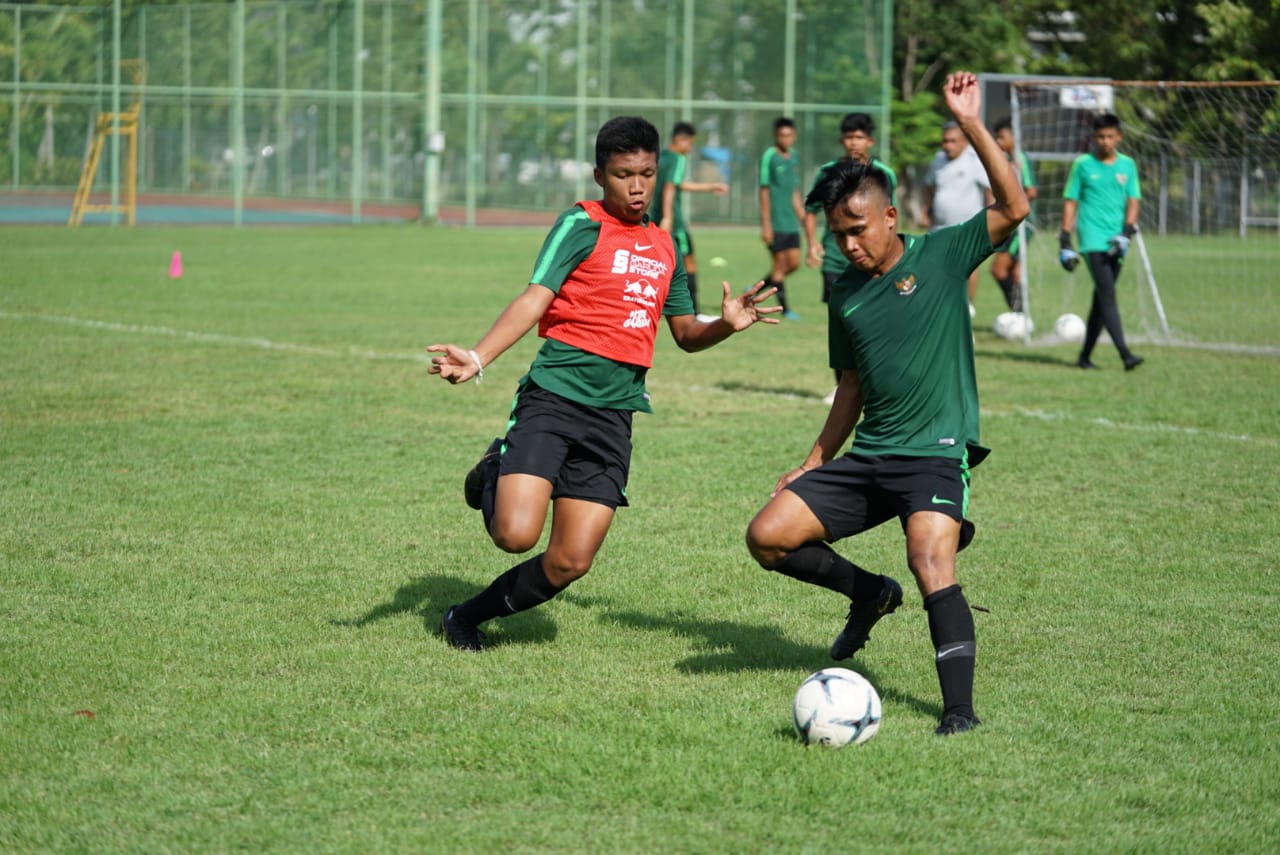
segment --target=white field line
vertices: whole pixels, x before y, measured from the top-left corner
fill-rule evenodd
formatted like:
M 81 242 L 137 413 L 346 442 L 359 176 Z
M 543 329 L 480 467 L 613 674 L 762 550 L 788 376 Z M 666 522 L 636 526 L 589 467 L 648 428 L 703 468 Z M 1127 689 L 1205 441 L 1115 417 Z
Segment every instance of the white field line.
M 430 364 L 430 357 L 425 353 L 382 353 L 354 346 L 342 349 L 273 341 L 264 338 L 236 336 L 176 329 L 162 326 L 129 324 L 64 316 L 28 313 L 17 313 L 0 310 L 0 319 L 13 320 L 32 320 L 84 328 L 131 334 L 169 337 L 192 341 L 245 348 L 252 348 L 331 357 L 381 361 L 410 361 Z
M 430 358 L 426 353 L 378 352 L 357 347 L 333 348 L 274 341 L 257 337 L 244 337 L 176 329 L 162 326 L 129 324 L 57 315 L 0 311 L 0 319 L 36 321 L 129 334 L 160 336 L 227 346 L 376 361 L 405 361 L 429 364 Z M 1146 423 L 1120 422 L 1107 418 L 1015 407 L 1007 409 L 982 409 L 981 416 L 1023 418 L 1049 422 L 1075 422 L 1114 430 L 1170 434 L 1269 446 L 1280 446 L 1280 438 L 1262 437 L 1208 430 L 1160 422 Z M 745 395 L 769 397 L 821 405 L 819 398 L 765 390 L 735 390 L 714 386 L 669 384 L 649 381 L 651 387 L 676 389 L 697 394 L 711 394 L 738 397 Z

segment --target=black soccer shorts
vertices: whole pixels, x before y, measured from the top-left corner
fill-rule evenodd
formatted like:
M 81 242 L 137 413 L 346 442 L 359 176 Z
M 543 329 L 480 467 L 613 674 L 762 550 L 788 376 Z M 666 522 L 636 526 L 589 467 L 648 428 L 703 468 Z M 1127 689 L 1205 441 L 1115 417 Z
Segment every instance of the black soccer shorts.
M 801 245 L 800 234 L 797 232 L 775 232 L 773 240 L 769 248 L 771 253 L 777 253 L 793 249 L 799 249 Z
M 553 486 L 552 499 L 569 498 L 589 501 L 615 508 L 629 505 L 626 495 L 631 449 L 632 412 L 582 405 L 547 390 L 527 380 L 517 391 L 499 465 L 499 476 L 510 474 L 530 474 L 550 481 Z
M 969 490 L 969 473 L 964 461 L 943 457 L 869 456 L 849 453 L 801 476 L 786 487 L 804 501 L 823 525 L 832 542 L 872 529 L 897 515 L 905 532 L 908 517 L 915 512 L 930 511 L 944 513 L 962 524 L 959 549 L 963 549 L 974 539 L 974 525 L 966 519 Z

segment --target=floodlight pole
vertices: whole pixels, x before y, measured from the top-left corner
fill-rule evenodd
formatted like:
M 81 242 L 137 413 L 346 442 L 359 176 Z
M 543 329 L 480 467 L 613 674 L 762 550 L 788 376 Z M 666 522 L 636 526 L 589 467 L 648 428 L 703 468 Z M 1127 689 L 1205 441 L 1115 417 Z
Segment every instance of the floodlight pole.
M 118 225 L 120 162 L 120 112 L 121 62 L 122 0 L 113 0 L 113 25 L 112 99 L 111 118 L 112 122 L 110 170 L 110 223 L 113 227 Z
M 423 222 L 436 223 L 439 215 L 439 181 L 442 141 L 440 137 L 440 106 L 441 68 L 440 60 L 441 40 L 441 0 L 428 0 L 426 12 L 425 43 L 426 86 L 424 110 L 425 118 L 423 147 L 424 155 L 423 206 Z

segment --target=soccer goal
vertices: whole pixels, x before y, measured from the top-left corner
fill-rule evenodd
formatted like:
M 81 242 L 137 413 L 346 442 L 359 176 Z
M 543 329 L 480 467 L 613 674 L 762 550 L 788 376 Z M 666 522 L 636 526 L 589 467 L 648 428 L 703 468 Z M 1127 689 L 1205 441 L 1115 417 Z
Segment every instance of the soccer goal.
M 1041 79 L 1009 82 L 1009 110 L 1018 147 L 1032 161 L 1039 195 L 1025 229 L 1023 287 L 1035 330 L 1031 341 L 1043 340 L 1063 313 L 1087 316 L 1093 285 L 1083 265 L 1071 274 L 1057 266 L 1057 233 L 1061 223 L 1062 192 L 1071 163 L 1091 145 L 1093 116 L 1109 111 L 1121 118 L 1123 138 L 1119 149 L 1137 160 L 1142 190 L 1141 231 L 1126 260 L 1118 289 L 1126 333 L 1135 341 L 1280 355 L 1280 83 L 1220 83 Z

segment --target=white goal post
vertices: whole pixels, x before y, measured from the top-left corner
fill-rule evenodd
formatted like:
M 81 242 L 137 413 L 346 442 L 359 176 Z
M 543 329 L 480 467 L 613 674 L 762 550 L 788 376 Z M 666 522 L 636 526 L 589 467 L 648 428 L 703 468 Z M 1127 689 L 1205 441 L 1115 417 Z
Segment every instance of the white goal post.
M 1083 266 L 1071 275 L 1057 267 L 1057 234 L 1061 220 L 1062 192 L 1071 163 L 1091 147 L 1093 117 L 1107 111 L 1120 117 L 1123 138 L 1119 149 L 1137 161 L 1142 192 L 1141 227 L 1117 286 L 1126 334 L 1136 341 L 1280 354 L 1280 83 L 1219 83 L 980 75 L 986 124 L 1009 118 L 1018 148 L 1031 161 L 1039 194 L 1029 221 L 1021 227 L 1023 304 L 1036 326 L 1032 342 L 1052 342 L 1043 335 L 1063 313 L 1087 316 L 1093 285 Z

